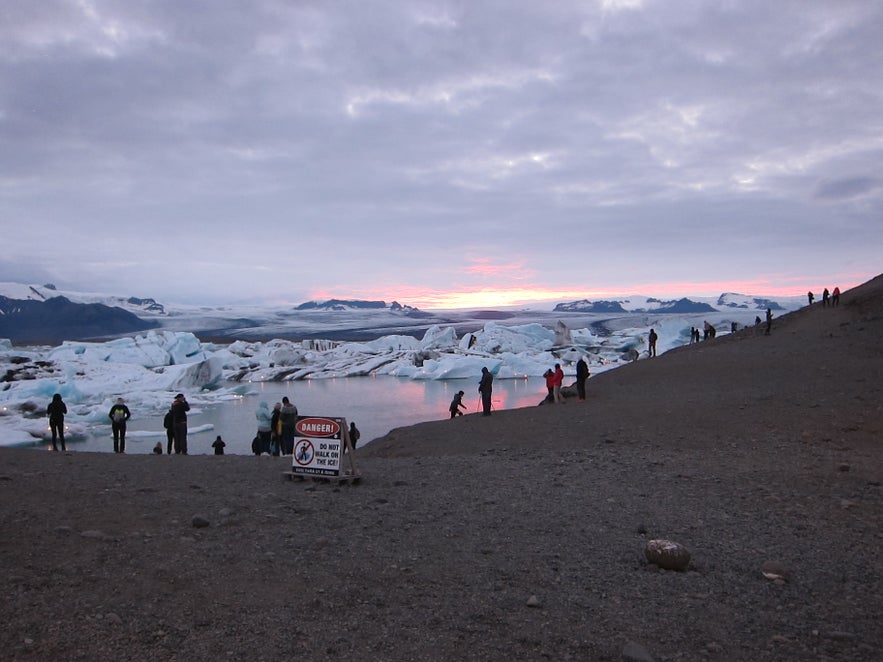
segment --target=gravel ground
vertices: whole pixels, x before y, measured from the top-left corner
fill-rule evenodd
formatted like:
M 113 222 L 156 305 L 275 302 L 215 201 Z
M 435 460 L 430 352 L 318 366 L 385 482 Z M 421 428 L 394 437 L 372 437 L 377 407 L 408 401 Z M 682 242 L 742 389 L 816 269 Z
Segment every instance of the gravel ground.
M 812 307 L 775 320 L 770 337 L 753 329 L 681 349 L 591 378 L 588 399 L 400 428 L 356 452 L 358 483 L 284 481 L 284 458 L 152 456 L 0 449 L 0 598 L 6 623 L 0 634 L 3 660 L 120 660 L 294 659 L 315 660 L 883 660 L 882 447 L 883 439 L 883 278 L 841 296 L 839 308 Z M 685 572 L 662 570 L 644 558 L 648 539 L 667 538 L 688 547 L 693 559 Z M 774 562 L 780 578 L 767 578 L 761 570 Z

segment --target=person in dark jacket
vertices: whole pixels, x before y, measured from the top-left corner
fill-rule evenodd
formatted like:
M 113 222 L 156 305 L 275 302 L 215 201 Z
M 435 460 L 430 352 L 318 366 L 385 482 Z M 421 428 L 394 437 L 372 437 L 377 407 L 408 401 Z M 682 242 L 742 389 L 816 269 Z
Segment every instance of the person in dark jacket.
M 354 422 L 351 422 L 349 428 L 348 434 L 351 446 L 353 450 L 356 448 L 358 441 L 360 437 L 360 432 L 357 428 Z M 346 445 L 344 445 L 344 453 L 346 450 Z
M 295 405 L 292 404 L 286 395 L 282 400 L 279 419 L 281 426 L 281 443 L 283 455 L 292 455 L 294 451 L 294 446 L 295 426 L 298 416 L 298 411 Z
M 224 449 L 226 445 L 219 434 L 216 439 L 212 444 L 213 449 L 215 455 L 224 455 Z
M 582 401 L 586 400 L 586 395 L 585 384 L 590 374 L 588 365 L 584 358 L 580 357 L 576 364 L 576 383 L 578 395 L 578 399 Z
M 167 454 L 171 454 L 172 452 L 174 441 L 174 428 L 172 418 L 172 410 L 170 409 L 166 414 L 164 418 L 163 423 L 167 436 Z
M 57 451 L 57 439 L 60 440 L 62 452 L 66 450 L 64 431 L 64 418 L 67 412 L 67 408 L 60 394 L 56 393 L 47 408 L 47 412 L 51 433 L 53 451 Z
M 171 416 L 174 434 L 175 454 L 187 454 L 187 412 L 191 409 L 184 395 L 179 393 L 176 396 L 171 406 Z
M 466 405 L 462 403 L 462 399 L 464 395 L 464 391 L 461 390 L 456 393 L 449 406 L 450 416 L 451 420 L 457 416 L 462 416 L 462 411 L 460 411 L 460 408 L 466 409 Z
M 108 417 L 111 419 L 114 449 L 114 453 L 125 453 L 125 440 L 127 420 L 131 417 L 131 412 L 125 404 L 124 399 L 120 397 L 111 408 Z
M 478 389 L 481 395 L 481 398 L 483 410 L 483 416 L 491 416 L 492 402 L 491 403 L 492 390 L 493 376 L 487 367 L 482 367 L 482 375 Z
M 271 456 L 280 456 L 281 446 L 281 431 L 280 414 L 282 405 L 281 402 L 275 402 L 271 417 L 271 426 L 270 449 Z

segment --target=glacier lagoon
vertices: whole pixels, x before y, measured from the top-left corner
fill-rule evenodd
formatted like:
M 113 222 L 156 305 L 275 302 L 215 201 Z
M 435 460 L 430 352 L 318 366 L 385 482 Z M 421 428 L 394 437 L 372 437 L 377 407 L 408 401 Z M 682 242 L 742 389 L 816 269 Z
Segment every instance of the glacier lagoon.
M 392 429 L 432 420 L 449 419 L 448 407 L 455 393 L 462 389 L 465 393 L 463 401 L 468 408 L 463 414 L 479 412 L 478 379 L 434 380 L 415 380 L 386 376 L 256 383 L 249 384 L 249 394 L 210 405 L 193 406 L 188 416 L 188 454 L 212 454 L 212 441 L 220 435 L 226 443 L 225 454 L 251 454 L 251 443 L 257 428 L 255 413 L 262 399 L 272 406 L 286 395 L 298 408 L 299 414 L 341 417 L 355 423 L 361 433 L 360 446 L 387 433 Z M 492 402 L 495 410 L 512 409 L 537 405 L 546 395 L 545 379 L 537 378 L 495 380 Z M 139 411 L 134 407 L 127 428 L 126 453 L 151 453 L 158 440 L 166 447 L 166 437 L 162 422 L 163 414 Z M 72 451 L 112 452 L 113 444 L 109 424 L 91 427 L 83 437 L 68 439 L 67 448 Z M 39 441 L 34 445 L 39 448 L 51 448 L 51 442 Z

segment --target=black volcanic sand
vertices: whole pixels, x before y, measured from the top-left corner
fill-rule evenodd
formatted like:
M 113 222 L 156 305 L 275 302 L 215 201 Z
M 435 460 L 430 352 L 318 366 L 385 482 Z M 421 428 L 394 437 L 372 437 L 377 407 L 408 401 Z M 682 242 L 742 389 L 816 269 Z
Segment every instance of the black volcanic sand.
M 13 660 L 199 660 L 210 659 L 397 660 L 883 660 L 883 503 L 881 499 L 883 424 L 883 276 L 842 295 L 839 308 L 808 307 L 774 321 L 771 336 L 753 328 L 604 373 L 589 381 L 589 400 L 402 427 L 356 451 L 359 484 L 283 481 L 283 458 L 154 456 L 0 449 L 0 598 L 3 607 L 2 658 Z M 665 571 L 645 561 L 644 547 L 651 538 L 673 539 L 689 548 L 693 558 L 686 572 Z M 773 562 L 781 579 L 766 578 L 761 569 Z

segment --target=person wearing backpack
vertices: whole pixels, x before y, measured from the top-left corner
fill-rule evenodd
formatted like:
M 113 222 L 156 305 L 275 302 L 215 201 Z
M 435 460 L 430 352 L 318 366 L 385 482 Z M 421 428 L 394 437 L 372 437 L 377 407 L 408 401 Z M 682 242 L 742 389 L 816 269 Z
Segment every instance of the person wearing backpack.
M 126 422 L 131 416 L 130 411 L 124 402 L 124 400 L 121 396 L 111 408 L 108 416 L 111 419 L 114 449 L 114 453 L 125 453 L 125 448 Z
M 280 410 L 281 436 L 282 455 L 292 455 L 294 451 L 295 426 L 298 418 L 298 412 L 297 407 L 285 396 L 282 400 L 282 405 Z

